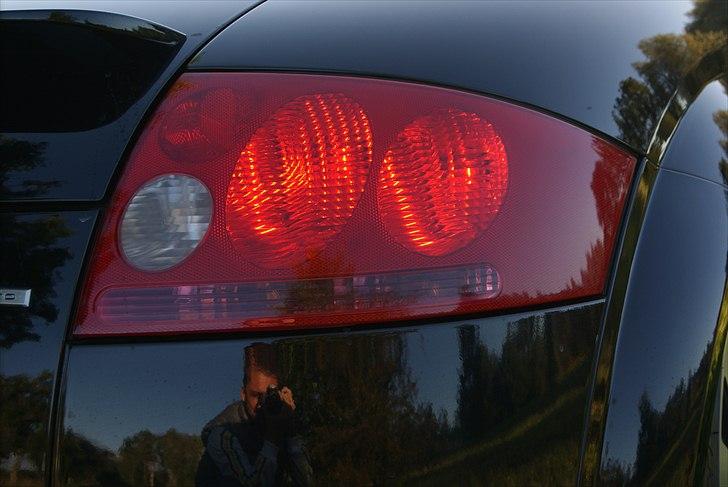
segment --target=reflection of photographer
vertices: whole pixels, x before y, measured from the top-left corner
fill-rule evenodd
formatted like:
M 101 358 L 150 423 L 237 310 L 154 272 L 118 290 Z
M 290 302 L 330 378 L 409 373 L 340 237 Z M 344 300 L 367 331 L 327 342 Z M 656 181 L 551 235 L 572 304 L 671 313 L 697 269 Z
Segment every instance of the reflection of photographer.
M 293 392 L 287 387 L 279 386 L 275 362 L 275 350 L 269 344 L 257 343 L 246 347 L 243 384 L 240 393 L 241 400 L 230 405 L 204 427 L 202 434 L 205 451 L 198 467 L 196 482 L 197 486 L 242 485 L 272 485 L 291 482 L 297 485 L 311 485 L 311 469 L 299 435 Z

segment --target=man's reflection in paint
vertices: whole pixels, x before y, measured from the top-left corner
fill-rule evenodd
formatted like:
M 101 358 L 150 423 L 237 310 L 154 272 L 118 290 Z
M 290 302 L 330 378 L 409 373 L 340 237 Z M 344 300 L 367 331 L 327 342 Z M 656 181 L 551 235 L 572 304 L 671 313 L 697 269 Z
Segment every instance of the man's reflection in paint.
M 312 485 L 312 471 L 300 437 L 293 392 L 279 383 L 276 361 L 276 353 L 272 345 L 257 342 L 245 348 L 245 356 L 243 385 L 240 391 L 240 400 L 228 406 L 204 427 L 201 438 L 206 448 L 199 464 L 196 479 L 196 486 L 273 485 L 291 483 L 295 485 Z

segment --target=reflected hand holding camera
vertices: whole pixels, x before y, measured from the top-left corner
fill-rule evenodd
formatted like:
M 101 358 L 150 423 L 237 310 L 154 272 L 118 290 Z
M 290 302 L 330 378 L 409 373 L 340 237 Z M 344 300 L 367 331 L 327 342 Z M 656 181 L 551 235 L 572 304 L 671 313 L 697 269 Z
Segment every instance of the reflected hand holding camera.
M 292 438 L 298 435 L 298 430 L 295 419 L 295 404 L 292 391 L 286 386 L 280 389 L 276 386 L 272 385 L 267 388 L 265 396 L 258 404 L 255 417 L 259 419 L 259 424 L 261 425 L 264 439 L 276 445 L 280 445 L 282 441 L 288 438 Z
M 205 451 L 199 465 L 196 480 L 196 486 L 219 485 L 276 485 L 282 483 L 292 483 L 296 485 L 311 485 L 312 471 L 302 443 L 293 392 L 289 387 L 279 386 L 279 375 L 276 364 L 276 352 L 270 344 L 256 343 L 245 348 L 243 384 L 240 391 L 240 401 L 231 404 L 206 425 L 202 433 L 202 440 L 205 445 Z

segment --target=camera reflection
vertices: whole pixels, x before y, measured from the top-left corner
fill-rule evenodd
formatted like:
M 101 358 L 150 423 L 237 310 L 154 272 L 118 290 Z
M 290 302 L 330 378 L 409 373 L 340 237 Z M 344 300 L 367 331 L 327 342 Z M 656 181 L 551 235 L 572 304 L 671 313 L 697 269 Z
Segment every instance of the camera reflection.
M 243 382 L 240 392 L 240 400 L 228 406 L 204 427 L 201 435 L 205 450 L 198 467 L 196 478 L 196 486 L 278 485 L 283 484 L 312 485 L 312 469 L 302 441 L 293 390 L 280 383 L 275 350 L 270 344 L 255 343 L 245 348 Z

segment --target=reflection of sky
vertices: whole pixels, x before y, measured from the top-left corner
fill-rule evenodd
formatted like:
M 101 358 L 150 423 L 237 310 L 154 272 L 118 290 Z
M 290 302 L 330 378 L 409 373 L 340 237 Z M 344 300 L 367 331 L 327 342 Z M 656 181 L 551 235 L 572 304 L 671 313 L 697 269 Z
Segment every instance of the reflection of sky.
M 478 325 L 479 319 L 468 322 L 460 322 L 449 326 L 433 325 L 422 327 L 420 332 L 407 334 L 407 356 L 413 379 L 417 384 L 418 400 L 422 403 L 431 403 L 435 413 L 439 415 L 441 411 L 445 411 L 451 426 L 456 416 L 458 393 L 458 380 L 461 364 L 458 345 L 457 328 L 464 325 Z M 505 338 L 507 325 L 514 317 L 509 318 L 495 318 L 486 320 L 479 330 L 481 342 L 491 351 L 500 354 L 502 344 Z
M 124 439 L 144 429 L 160 434 L 173 427 L 182 433 L 197 435 L 203 425 L 221 411 L 225 405 L 237 400 L 242 378 L 243 349 L 250 342 L 241 340 L 106 346 L 77 346 L 70 353 L 65 426 L 99 445 L 116 451 Z M 418 390 L 418 402 L 431 403 L 435 412 L 447 411 L 449 420 L 453 421 L 457 410 L 458 378 L 460 363 L 457 334 L 458 326 L 480 324 L 480 339 L 491 351 L 500 352 L 508 323 L 526 315 L 516 315 L 509 318 L 495 318 L 401 329 L 407 348 L 407 363 Z
M 623 327 L 620 332 L 615 358 L 612 383 L 613 396 L 610 403 L 606 438 L 609 456 L 626 463 L 634 463 L 640 424 L 638 406 L 641 395 L 646 392 L 654 408 L 661 412 L 681 380 L 687 381 L 689 374 L 697 371 L 708 344 L 713 338 L 725 283 L 726 256 L 725 247 L 728 240 L 728 220 L 725 213 L 727 193 L 720 185 L 665 170 L 659 175 L 650 203 L 633 265 L 622 318 Z M 702 215 L 703 222 L 697 225 L 696 215 Z
M 147 428 L 158 435 L 173 427 L 183 433 L 198 434 L 205 423 L 219 413 L 225 405 L 237 400 L 242 379 L 242 352 L 248 342 L 234 341 L 213 342 L 146 344 L 108 348 L 101 346 L 76 347 L 72 352 L 69 367 L 70 384 L 67 393 L 66 409 L 68 413 L 65 426 L 85 436 L 100 446 L 117 449 L 125 438 Z

